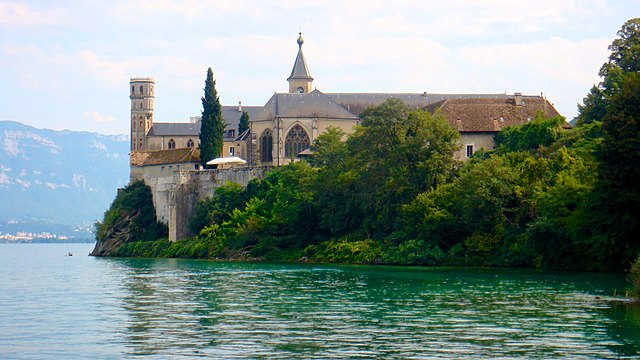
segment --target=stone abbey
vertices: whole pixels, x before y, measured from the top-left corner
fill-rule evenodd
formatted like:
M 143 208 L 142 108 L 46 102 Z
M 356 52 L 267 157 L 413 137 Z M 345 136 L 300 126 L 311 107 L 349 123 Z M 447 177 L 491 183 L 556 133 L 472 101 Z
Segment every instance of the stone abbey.
M 143 179 L 152 188 L 158 219 L 169 224 L 171 241 L 186 236 L 186 219 L 198 198 L 210 195 L 211 189 L 224 181 L 232 181 L 244 184 L 252 178 L 262 176 L 268 167 L 285 165 L 308 153 L 315 139 L 330 127 L 336 127 L 350 135 L 360 120 L 359 116 L 365 108 L 379 105 L 391 98 L 401 99 L 410 109 L 423 109 L 431 112 L 440 111 L 452 127 L 461 133 L 461 149 L 454 155 L 460 159 L 471 157 L 478 149 L 493 149 L 495 145 L 494 137 L 503 127 L 528 123 L 539 111 L 546 117 L 559 116 L 557 110 L 543 96 L 496 94 L 382 93 L 325 93 L 313 87 L 313 80 L 302 50 L 304 41 L 301 35 L 297 39 L 298 50 L 288 82 L 289 93 L 276 93 L 262 106 L 243 106 L 242 102 L 232 106 L 222 106 L 222 114 L 227 126 L 224 134 L 223 157 L 240 157 L 246 161 L 245 165 L 226 170 L 206 171 L 199 168 L 199 148 L 200 117 L 194 116 L 187 122 L 154 122 L 154 78 L 138 77 L 130 79 L 131 119 L 131 179 Z M 249 115 L 249 129 L 242 133 L 238 131 L 239 120 L 244 111 Z
M 440 110 L 447 118 L 451 126 L 460 131 L 462 146 L 457 156 L 463 158 L 470 156 L 480 148 L 491 149 L 495 146 L 493 137 L 502 127 L 526 123 L 539 111 L 549 118 L 560 114 L 543 96 L 528 96 L 517 93 L 512 95 L 502 94 L 457 94 L 417 93 L 325 93 L 313 88 L 313 80 L 302 50 L 304 41 L 301 35 L 297 40 L 298 52 L 290 75 L 287 79 L 289 86 L 289 93 L 275 93 L 264 106 L 245 106 L 241 104 L 222 107 L 223 119 L 228 123 L 224 136 L 223 156 L 238 156 L 246 160 L 249 165 L 267 165 L 276 166 L 286 164 L 310 147 L 314 140 L 330 126 L 341 128 L 348 135 L 360 121 L 358 116 L 366 107 L 379 105 L 389 98 L 397 98 L 413 109 Z M 190 122 L 174 123 L 154 122 L 154 81 L 151 77 L 131 78 L 130 85 L 131 113 L 131 152 L 140 152 L 192 148 L 197 147 L 200 128 L 200 118 L 194 115 Z M 249 114 L 249 130 L 238 134 L 238 123 L 243 111 Z

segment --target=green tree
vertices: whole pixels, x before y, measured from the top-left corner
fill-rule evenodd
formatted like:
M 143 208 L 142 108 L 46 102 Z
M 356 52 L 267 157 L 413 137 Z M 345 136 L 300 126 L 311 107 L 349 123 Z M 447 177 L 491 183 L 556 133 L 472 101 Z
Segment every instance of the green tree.
M 562 126 L 565 122 L 564 117 L 558 116 L 553 118 L 545 119 L 541 113 L 537 113 L 534 119 L 528 123 L 518 126 L 510 126 L 503 129 L 496 135 L 496 144 L 499 152 L 511 152 L 524 150 L 526 151 L 535 150 L 542 146 L 548 146 L 555 142 L 559 137 L 559 135 L 563 130 Z
M 603 119 L 604 136 L 601 149 L 598 153 L 599 166 L 599 177 L 594 193 L 594 201 L 590 209 L 595 216 L 590 228 L 595 230 L 589 244 L 593 254 L 606 269 L 624 269 L 637 256 L 640 249 L 640 164 L 638 160 L 640 156 L 640 73 L 628 73 L 620 84 L 620 89 L 608 99 L 607 111 Z
M 141 179 L 133 182 L 120 191 L 104 215 L 103 221 L 95 223 L 96 233 L 96 240 L 99 242 L 105 239 L 107 235 L 115 230 L 118 226 L 122 226 L 122 222 L 128 218 L 131 220 L 126 224 L 129 237 L 132 241 L 144 241 L 155 240 L 167 236 L 168 230 L 165 225 L 157 221 L 153 203 L 151 189 Z
M 583 100 L 583 105 L 578 104 L 578 124 L 584 124 L 602 120 L 606 111 L 607 98 L 611 96 L 619 89 L 625 73 L 640 72 L 640 18 L 634 18 L 625 22 L 617 34 L 618 38 L 613 41 L 609 48 L 611 52 L 609 59 L 600 69 L 599 74 L 603 79 L 597 86 L 594 86 Z
M 249 129 L 249 116 L 247 112 L 243 111 L 241 116 L 239 120 L 238 133 L 239 135 L 243 133 L 247 130 Z
M 353 170 L 353 179 L 357 196 L 357 204 L 351 204 L 353 208 L 361 207 L 360 212 L 363 216 L 361 228 L 365 236 L 383 237 L 398 229 L 397 215 L 402 205 L 412 200 L 418 193 L 434 188 L 450 179 L 456 170 L 457 162 L 452 155 L 459 147 L 459 133 L 449 126 L 444 116 L 438 113 L 434 114 L 420 110 L 411 112 L 399 99 L 389 99 L 379 106 L 367 109 L 361 114 L 362 124 L 349 139 L 347 144 L 349 153 L 353 154 L 353 162 L 348 167 Z
M 215 189 L 213 196 L 198 201 L 194 210 L 188 222 L 188 227 L 193 234 L 197 234 L 205 227 L 209 225 L 215 224 L 219 225 L 228 220 L 233 210 L 237 208 L 240 209 L 244 208 L 244 204 L 247 200 L 247 192 L 238 184 L 229 182 L 224 185 Z
M 201 98 L 203 107 L 201 122 L 200 137 L 200 153 L 201 163 L 204 167 L 208 161 L 221 156 L 222 152 L 224 132 L 226 125 L 222 116 L 220 101 L 215 86 L 212 69 L 208 67 L 207 76 L 205 81 L 204 96 Z

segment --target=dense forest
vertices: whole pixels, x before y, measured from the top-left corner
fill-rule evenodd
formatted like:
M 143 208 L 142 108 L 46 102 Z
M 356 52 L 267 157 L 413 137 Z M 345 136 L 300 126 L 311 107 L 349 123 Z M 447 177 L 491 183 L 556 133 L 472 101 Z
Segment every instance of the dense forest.
M 245 189 L 233 183 L 216 189 L 211 197 L 200 202 L 189 222 L 194 238 L 171 243 L 165 240 L 131 242 L 119 247 L 117 254 L 123 256 L 174 256 L 194 258 L 256 258 L 278 260 L 416 265 L 514 266 L 613 271 L 627 270 L 634 264 L 639 269 L 640 235 L 640 33 L 640 18 L 625 23 L 610 47 L 611 55 L 600 71 L 602 82 L 593 87 L 580 106 L 576 125 L 568 129 L 563 117 L 546 119 L 539 116 L 523 126 L 504 128 L 496 137 L 497 147 L 491 151 L 479 151 L 467 162 L 457 161 L 453 155 L 459 146 L 459 135 L 441 114 L 409 109 L 399 100 L 392 99 L 361 114 L 361 123 L 349 137 L 334 127 L 320 136 L 313 145 L 310 159 L 272 170 L 261 180 L 254 180 Z

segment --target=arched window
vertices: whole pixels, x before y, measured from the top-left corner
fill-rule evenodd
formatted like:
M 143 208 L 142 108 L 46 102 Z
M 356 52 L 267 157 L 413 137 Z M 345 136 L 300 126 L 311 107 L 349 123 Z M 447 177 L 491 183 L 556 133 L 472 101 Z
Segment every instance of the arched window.
M 133 85 L 131 87 L 131 93 L 134 94 L 135 93 L 135 89 Z
M 310 146 L 310 140 L 308 136 L 306 131 L 297 123 L 288 133 L 285 139 L 285 157 L 289 158 L 297 156 L 301 152 L 309 148 Z
M 192 139 L 188 139 L 187 144 L 186 144 L 188 148 L 193 148 L 194 144 L 194 143 Z
M 296 92 L 299 93 L 304 93 L 304 88 L 302 87 L 297 87 Z
M 260 144 L 261 158 L 261 162 L 265 163 L 273 161 L 272 150 L 273 152 L 273 138 L 270 130 L 266 129 L 261 137 Z
M 143 94 L 143 87 L 141 84 L 140 89 L 140 94 Z
M 142 130 L 143 126 L 143 121 L 140 121 L 140 127 Z
M 174 139 L 170 138 L 172 139 L 169 139 L 168 144 L 168 149 L 175 149 L 175 143 Z

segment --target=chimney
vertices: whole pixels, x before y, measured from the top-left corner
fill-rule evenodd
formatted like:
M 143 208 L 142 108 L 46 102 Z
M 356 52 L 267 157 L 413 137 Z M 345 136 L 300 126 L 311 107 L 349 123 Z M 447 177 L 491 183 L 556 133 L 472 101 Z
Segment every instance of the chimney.
M 238 112 L 242 112 L 242 103 L 243 102 L 239 101 L 238 110 Z
M 522 97 L 522 93 L 521 92 L 517 92 L 515 93 L 514 94 L 514 98 L 516 106 L 522 106 L 524 105 Z

